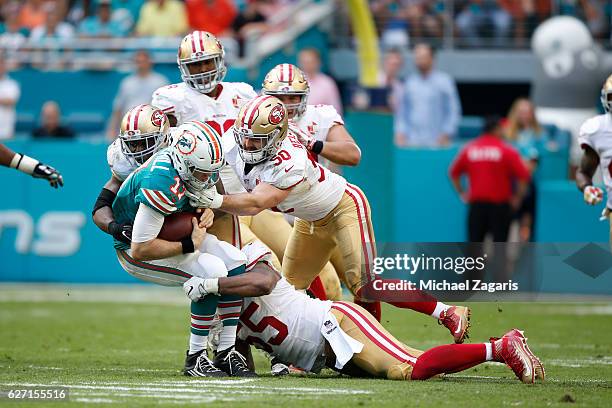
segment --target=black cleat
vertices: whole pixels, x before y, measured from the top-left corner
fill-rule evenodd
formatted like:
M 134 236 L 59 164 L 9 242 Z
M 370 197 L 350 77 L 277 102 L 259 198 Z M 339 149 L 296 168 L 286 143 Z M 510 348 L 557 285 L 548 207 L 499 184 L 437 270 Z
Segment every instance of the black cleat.
M 289 374 L 290 372 L 289 365 L 281 361 L 278 357 L 273 357 L 270 362 L 271 366 L 271 374 L 274 376 L 284 376 Z
M 204 350 L 191 354 L 187 353 L 185 362 L 184 375 L 194 377 L 225 377 L 228 375 L 216 367 L 208 357 Z
M 214 365 L 228 375 L 234 377 L 256 377 L 257 375 L 255 372 L 248 369 L 245 357 L 237 351 L 236 351 L 234 347 L 229 348 L 217 353 L 214 360 Z

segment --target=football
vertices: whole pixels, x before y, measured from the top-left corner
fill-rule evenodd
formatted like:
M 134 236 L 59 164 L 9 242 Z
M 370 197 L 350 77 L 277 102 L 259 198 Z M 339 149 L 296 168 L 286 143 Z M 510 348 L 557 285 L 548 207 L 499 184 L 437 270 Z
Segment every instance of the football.
M 170 241 L 177 242 L 191 235 L 193 228 L 191 219 L 198 216 L 197 214 L 190 212 L 179 212 L 165 217 L 164 223 L 158 235 L 158 238 Z

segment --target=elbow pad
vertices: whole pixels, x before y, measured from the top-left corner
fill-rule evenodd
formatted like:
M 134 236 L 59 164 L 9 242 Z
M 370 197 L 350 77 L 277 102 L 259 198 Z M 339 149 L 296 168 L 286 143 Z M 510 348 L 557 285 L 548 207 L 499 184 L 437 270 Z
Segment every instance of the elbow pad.
M 112 205 L 116 196 L 116 194 L 109 190 L 105 188 L 103 188 L 98 197 L 96 201 L 92 213 L 92 217 L 101 207 L 108 207 L 112 208 Z

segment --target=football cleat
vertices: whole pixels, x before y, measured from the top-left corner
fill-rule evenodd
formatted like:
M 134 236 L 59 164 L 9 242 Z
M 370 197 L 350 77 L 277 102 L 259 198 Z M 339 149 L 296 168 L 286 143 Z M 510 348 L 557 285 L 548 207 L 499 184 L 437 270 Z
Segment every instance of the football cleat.
M 289 366 L 276 357 L 274 357 L 271 361 L 271 374 L 274 376 L 284 376 L 289 374 L 290 372 Z
M 450 332 L 454 339 L 454 342 L 458 344 L 463 343 L 466 338 L 469 338 L 469 332 L 471 311 L 468 307 L 460 306 L 452 306 L 447 310 L 442 312 L 438 321 L 438 322 L 446 327 Z
M 534 383 L 536 379 L 543 381 L 545 380 L 545 370 L 540 360 L 532 353 L 527 344 L 527 339 L 524 335 L 523 331 L 517 329 L 513 329 L 500 338 L 490 338 L 493 345 L 493 356 L 495 361 L 504 362 L 511 368 L 517 377 L 524 383 Z
M 216 367 L 208 357 L 204 349 L 191 355 L 187 352 L 184 371 L 183 370 L 184 375 L 194 377 L 227 377 L 226 373 Z
M 257 377 L 256 373 L 248 368 L 245 357 L 232 347 L 226 349 L 217 353 L 214 360 L 214 365 L 228 375 L 234 377 Z

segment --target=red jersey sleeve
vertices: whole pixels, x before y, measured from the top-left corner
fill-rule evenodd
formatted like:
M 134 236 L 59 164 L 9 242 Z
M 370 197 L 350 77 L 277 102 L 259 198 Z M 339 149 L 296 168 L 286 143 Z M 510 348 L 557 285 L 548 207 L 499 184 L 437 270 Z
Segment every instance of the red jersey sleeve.
M 453 162 L 450 167 L 450 177 L 454 179 L 458 178 L 467 171 L 467 146 L 460 151 L 458 155 Z

